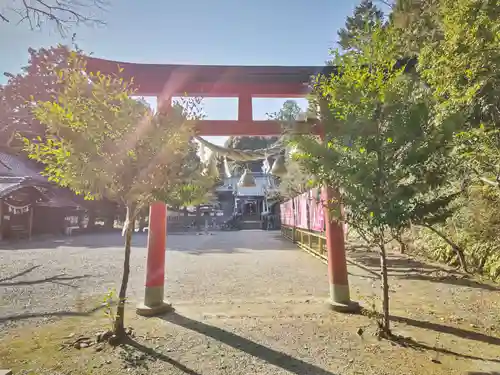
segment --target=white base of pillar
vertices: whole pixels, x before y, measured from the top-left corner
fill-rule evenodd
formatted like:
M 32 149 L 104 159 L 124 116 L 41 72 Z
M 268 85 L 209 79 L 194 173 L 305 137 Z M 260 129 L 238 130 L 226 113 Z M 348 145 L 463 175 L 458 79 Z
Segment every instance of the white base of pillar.
M 157 287 L 145 287 L 145 293 L 144 302 L 138 305 L 136 309 L 136 314 L 143 316 L 151 316 L 160 315 L 174 310 L 171 304 L 163 299 L 164 297 L 164 286 L 159 286 Z
M 337 312 L 350 313 L 356 313 L 361 310 L 361 306 L 356 302 L 350 300 L 349 285 L 340 285 L 330 284 L 330 298 L 328 302 L 330 309 Z
M 174 309 L 170 303 L 164 300 L 161 304 L 153 306 L 148 306 L 144 304 L 139 304 L 136 308 L 136 314 L 142 316 L 148 317 L 160 315 L 170 312 L 174 311 Z

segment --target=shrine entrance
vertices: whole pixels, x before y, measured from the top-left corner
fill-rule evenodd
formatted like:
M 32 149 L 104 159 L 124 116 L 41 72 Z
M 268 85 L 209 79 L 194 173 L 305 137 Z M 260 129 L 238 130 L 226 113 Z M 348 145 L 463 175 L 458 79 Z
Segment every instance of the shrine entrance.
M 305 98 L 310 91 L 310 78 L 319 74 L 330 74 L 333 67 L 229 66 L 144 64 L 112 61 L 95 58 L 87 58 L 87 71 L 120 76 L 125 80 L 134 83 L 137 95 L 157 97 L 159 111 L 169 107 L 173 97 L 185 96 L 198 97 L 238 97 L 238 120 L 200 120 L 196 122 L 197 136 L 274 136 L 282 134 L 282 125 L 277 121 L 270 120 L 258 121 L 253 119 L 252 98 Z M 157 315 L 172 308 L 164 299 L 166 230 L 166 205 L 162 202 L 155 202 L 150 207 L 147 265 L 144 302 L 136 309 L 139 315 Z M 330 290 L 329 302 L 333 309 L 340 311 L 355 311 L 359 306 L 350 299 L 343 229 L 337 222 L 329 220 L 326 213 L 326 243 L 328 259 L 328 279 Z M 308 133 L 322 136 L 321 122 L 311 123 Z M 323 187 L 323 200 L 328 201 L 335 191 L 332 187 Z

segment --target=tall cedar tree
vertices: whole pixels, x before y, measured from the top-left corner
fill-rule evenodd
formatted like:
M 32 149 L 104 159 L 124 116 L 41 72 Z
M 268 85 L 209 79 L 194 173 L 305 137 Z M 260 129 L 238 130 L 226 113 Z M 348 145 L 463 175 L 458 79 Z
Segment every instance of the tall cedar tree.
M 377 25 L 383 22 L 384 15 L 382 11 L 369 0 L 362 0 L 360 4 L 355 8 L 352 16 L 347 17 L 345 27 L 340 29 L 337 33 L 339 38 L 338 43 L 341 48 L 345 51 L 359 51 L 366 42 L 366 41 L 370 39 L 372 34 L 371 31 Z

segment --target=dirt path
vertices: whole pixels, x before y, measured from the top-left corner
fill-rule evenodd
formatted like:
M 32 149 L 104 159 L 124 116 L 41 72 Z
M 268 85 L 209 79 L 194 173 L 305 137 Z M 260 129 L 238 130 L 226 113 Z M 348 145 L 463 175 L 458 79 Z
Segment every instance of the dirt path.
M 0 251 L 0 280 L 35 266 L 39 267 L 19 277 L 0 282 L 0 316 L 4 322 L 3 332 L 12 336 L 0 344 L 0 367 L 47 369 L 36 373 L 67 374 L 64 369 L 75 368 L 72 374 L 86 374 L 90 367 L 93 374 L 132 373 L 205 374 L 435 374 L 493 374 L 500 371 L 499 291 L 490 286 L 475 284 L 446 274 L 438 275 L 433 266 L 391 257 L 392 311 L 395 331 L 415 340 L 402 345 L 377 341 L 373 335 L 376 322 L 364 316 L 343 315 L 329 311 L 325 302 L 328 291 L 325 264 L 277 237 L 277 232 L 244 231 L 206 236 L 170 236 L 168 240 L 166 292 L 177 311 L 173 314 L 151 319 L 136 318 L 130 311 L 128 322 L 137 330 L 136 349 L 96 352 L 92 349 L 53 352 L 68 334 L 95 332 L 108 323 L 100 311 L 89 317 L 51 318 L 50 311 L 73 311 L 71 304 L 76 290 L 89 300 L 102 298 L 107 289 L 118 281 L 121 263 L 120 236 L 104 236 L 97 238 L 75 237 L 72 242 L 49 246 L 45 244 L 35 249 Z M 366 307 L 377 301 L 379 292 L 376 259 L 372 253 L 359 249 L 349 254 L 364 267 L 349 266 L 352 295 Z M 141 297 L 145 254 L 144 239 L 139 237 L 134 245 L 131 287 L 132 306 Z M 60 274 L 81 276 L 83 271 L 91 277 L 33 283 L 41 277 Z M 17 306 L 24 306 L 22 312 L 38 316 L 33 319 L 22 319 Z M 15 280 L 26 282 L 19 285 L 1 285 Z M 364 331 L 361 337 L 356 333 L 361 326 Z M 33 324 L 40 325 L 34 332 Z

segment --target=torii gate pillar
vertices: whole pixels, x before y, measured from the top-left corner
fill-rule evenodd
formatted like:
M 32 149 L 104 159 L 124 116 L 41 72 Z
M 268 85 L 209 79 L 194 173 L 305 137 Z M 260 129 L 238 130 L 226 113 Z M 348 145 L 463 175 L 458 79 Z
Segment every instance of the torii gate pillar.
M 156 202 L 150 205 L 147 250 L 145 290 L 143 302 L 138 305 L 136 309 L 137 314 L 143 316 L 156 316 L 171 311 L 172 307 L 170 303 L 164 300 L 165 268 L 166 242 L 167 235 L 166 231 L 167 227 L 167 210 L 165 202 Z
M 345 238 L 343 225 L 332 219 L 328 207 L 330 202 L 336 198 L 338 190 L 331 187 L 323 187 L 322 192 L 322 200 L 327 205 L 324 211 L 325 219 L 326 244 L 329 288 L 329 304 L 332 310 L 340 312 L 352 313 L 360 311 L 360 305 L 350 299 L 350 293 L 345 248 Z

